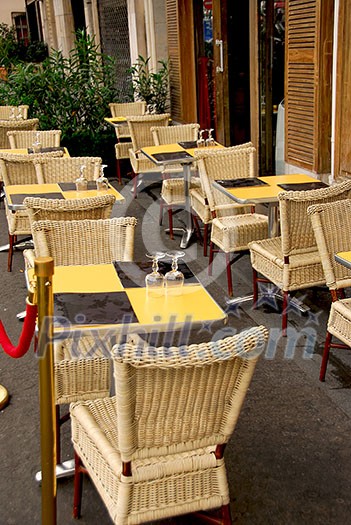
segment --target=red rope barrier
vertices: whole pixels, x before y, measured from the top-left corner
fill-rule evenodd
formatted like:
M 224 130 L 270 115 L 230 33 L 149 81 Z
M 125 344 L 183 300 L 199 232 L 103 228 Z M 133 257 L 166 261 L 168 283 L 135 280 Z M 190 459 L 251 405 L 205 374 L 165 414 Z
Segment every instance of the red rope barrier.
M 5 352 L 9 355 L 14 358 L 19 358 L 25 355 L 29 348 L 33 337 L 36 324 L 37 312 L 37 305 L 33 305 L 27 302 L 26 307 L 26 315 L 25 317 L 21 335 L 17 346 L 14 346 L 11 342 L 0 319 L 0 344 L 3 348 Z

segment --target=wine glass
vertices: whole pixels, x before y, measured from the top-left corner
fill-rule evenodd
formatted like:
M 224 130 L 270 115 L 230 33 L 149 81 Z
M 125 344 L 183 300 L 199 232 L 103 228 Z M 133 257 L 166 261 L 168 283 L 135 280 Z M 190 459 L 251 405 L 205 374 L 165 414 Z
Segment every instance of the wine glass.
M 98 191 L 107 191 L 108 189 L 108 180 L 105 176 L 104 173 L 104 169 L 108 166 L 103 164 L 100 169 L 100 175 L 96 180 L 96 186 Z
M 32 145 L 33 153 L 40 153 L 42 145 L 40 141 L 40 131 L 37 131 L 36 133 L 35 140 Z
M 20 105 L 18 108 L 18 112 L 16 118 L 18 120 L 23 120 L 22 108 Z
M 214 137 L 213 139 L 212 132 L 215 130 L 211 128 L 211 129 L 208 130 L 208 138 L 206 140 L 206 145 L 207 147 L 214 146 L 215 144 Z
M 197 145 L 198 149 L 200 147 L 204 147 L 205 145 L 205 141 L 203 137 L 204 131 L 205 130 L 200 130 L 199 133 L 199 137 L 197 141 Z
M 184 283 L 184 276 L 182 272 L 178 270 L 178 259 L 179 259 L 185 256 L 185 252 L 181 251 L 176 251 L 172 252 L 167 252 L 166 255 L 171 258 L 172 262 L 172 269 L 165 274 L 165 282 L 167 291 L 169 290 L 180 291 Z
M 80 168 L 80 173 L 79 177 L 75 180 L 76 189 L 78 192 L 82 191 L 86 191 L 88 187 L 88 182 L 85 176 L 86 165 L 81 165 Z
M 165 252 L 155 252 L 150 254 L 146 254 L 146 257 L 152 259 L 152 272 L 146 275 L 145 279 L 145 283 L 147 291 L 147 293 L 155 297 L 163 295 L 164 283 L 165 277 L 159 272 L 158 261 L 165 256 Z

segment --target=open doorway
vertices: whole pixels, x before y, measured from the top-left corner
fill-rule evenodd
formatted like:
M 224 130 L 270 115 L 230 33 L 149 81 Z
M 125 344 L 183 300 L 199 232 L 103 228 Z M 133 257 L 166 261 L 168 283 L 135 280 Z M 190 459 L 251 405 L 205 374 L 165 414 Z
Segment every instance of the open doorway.
M 259 111 L 260 175 L 272 175 L 276 173 L 275 152 L 277 144 L 284 151 L 284 118 L 281 118 L 284 111 L 284 72 L 285 58 L 284 54 L 285 44 L 285 1 L 259 0 L 257 6 L 259 17 L 259 52 L 258 56 L 259 66 Z M 279 113 L 279 127 L 277 136 L 277 129 L 278 111 Z

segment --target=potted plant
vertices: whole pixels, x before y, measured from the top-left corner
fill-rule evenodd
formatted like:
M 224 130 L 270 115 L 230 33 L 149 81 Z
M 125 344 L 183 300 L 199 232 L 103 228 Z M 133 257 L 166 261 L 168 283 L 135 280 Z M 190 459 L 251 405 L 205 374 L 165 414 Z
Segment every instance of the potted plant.
M 132 82 L 134 93 L 137 99 L 145 101 L 147 105 L 148 111 L 158 113 L 158 114 L 165 113 L 168 107 L 169 81 L 169 68 L 168 61 L 161 60 L 157 63 L 161 66 L 157 72 L 151 72 L 149 68 L 150 57 L 145 58 L 140 55 L 129 71 L 132 76 Z

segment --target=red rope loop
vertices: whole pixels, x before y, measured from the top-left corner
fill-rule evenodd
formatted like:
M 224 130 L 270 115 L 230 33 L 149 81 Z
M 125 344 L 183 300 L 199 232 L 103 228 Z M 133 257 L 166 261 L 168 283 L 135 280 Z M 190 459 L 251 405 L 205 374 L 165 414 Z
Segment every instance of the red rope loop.
M 0 344 L 3 348 L 5 352 L 9 355 L 14 358 L 20 358 L 26 354 L 30 346 L 34 333 L 36 324 L 37 310 L 37 305 L 34 305 L 27 303 L 26 308 L 26 315 L 25 317 L 21 335 L 17 346 L 14 346 L 11 342 L 0 319 Z

